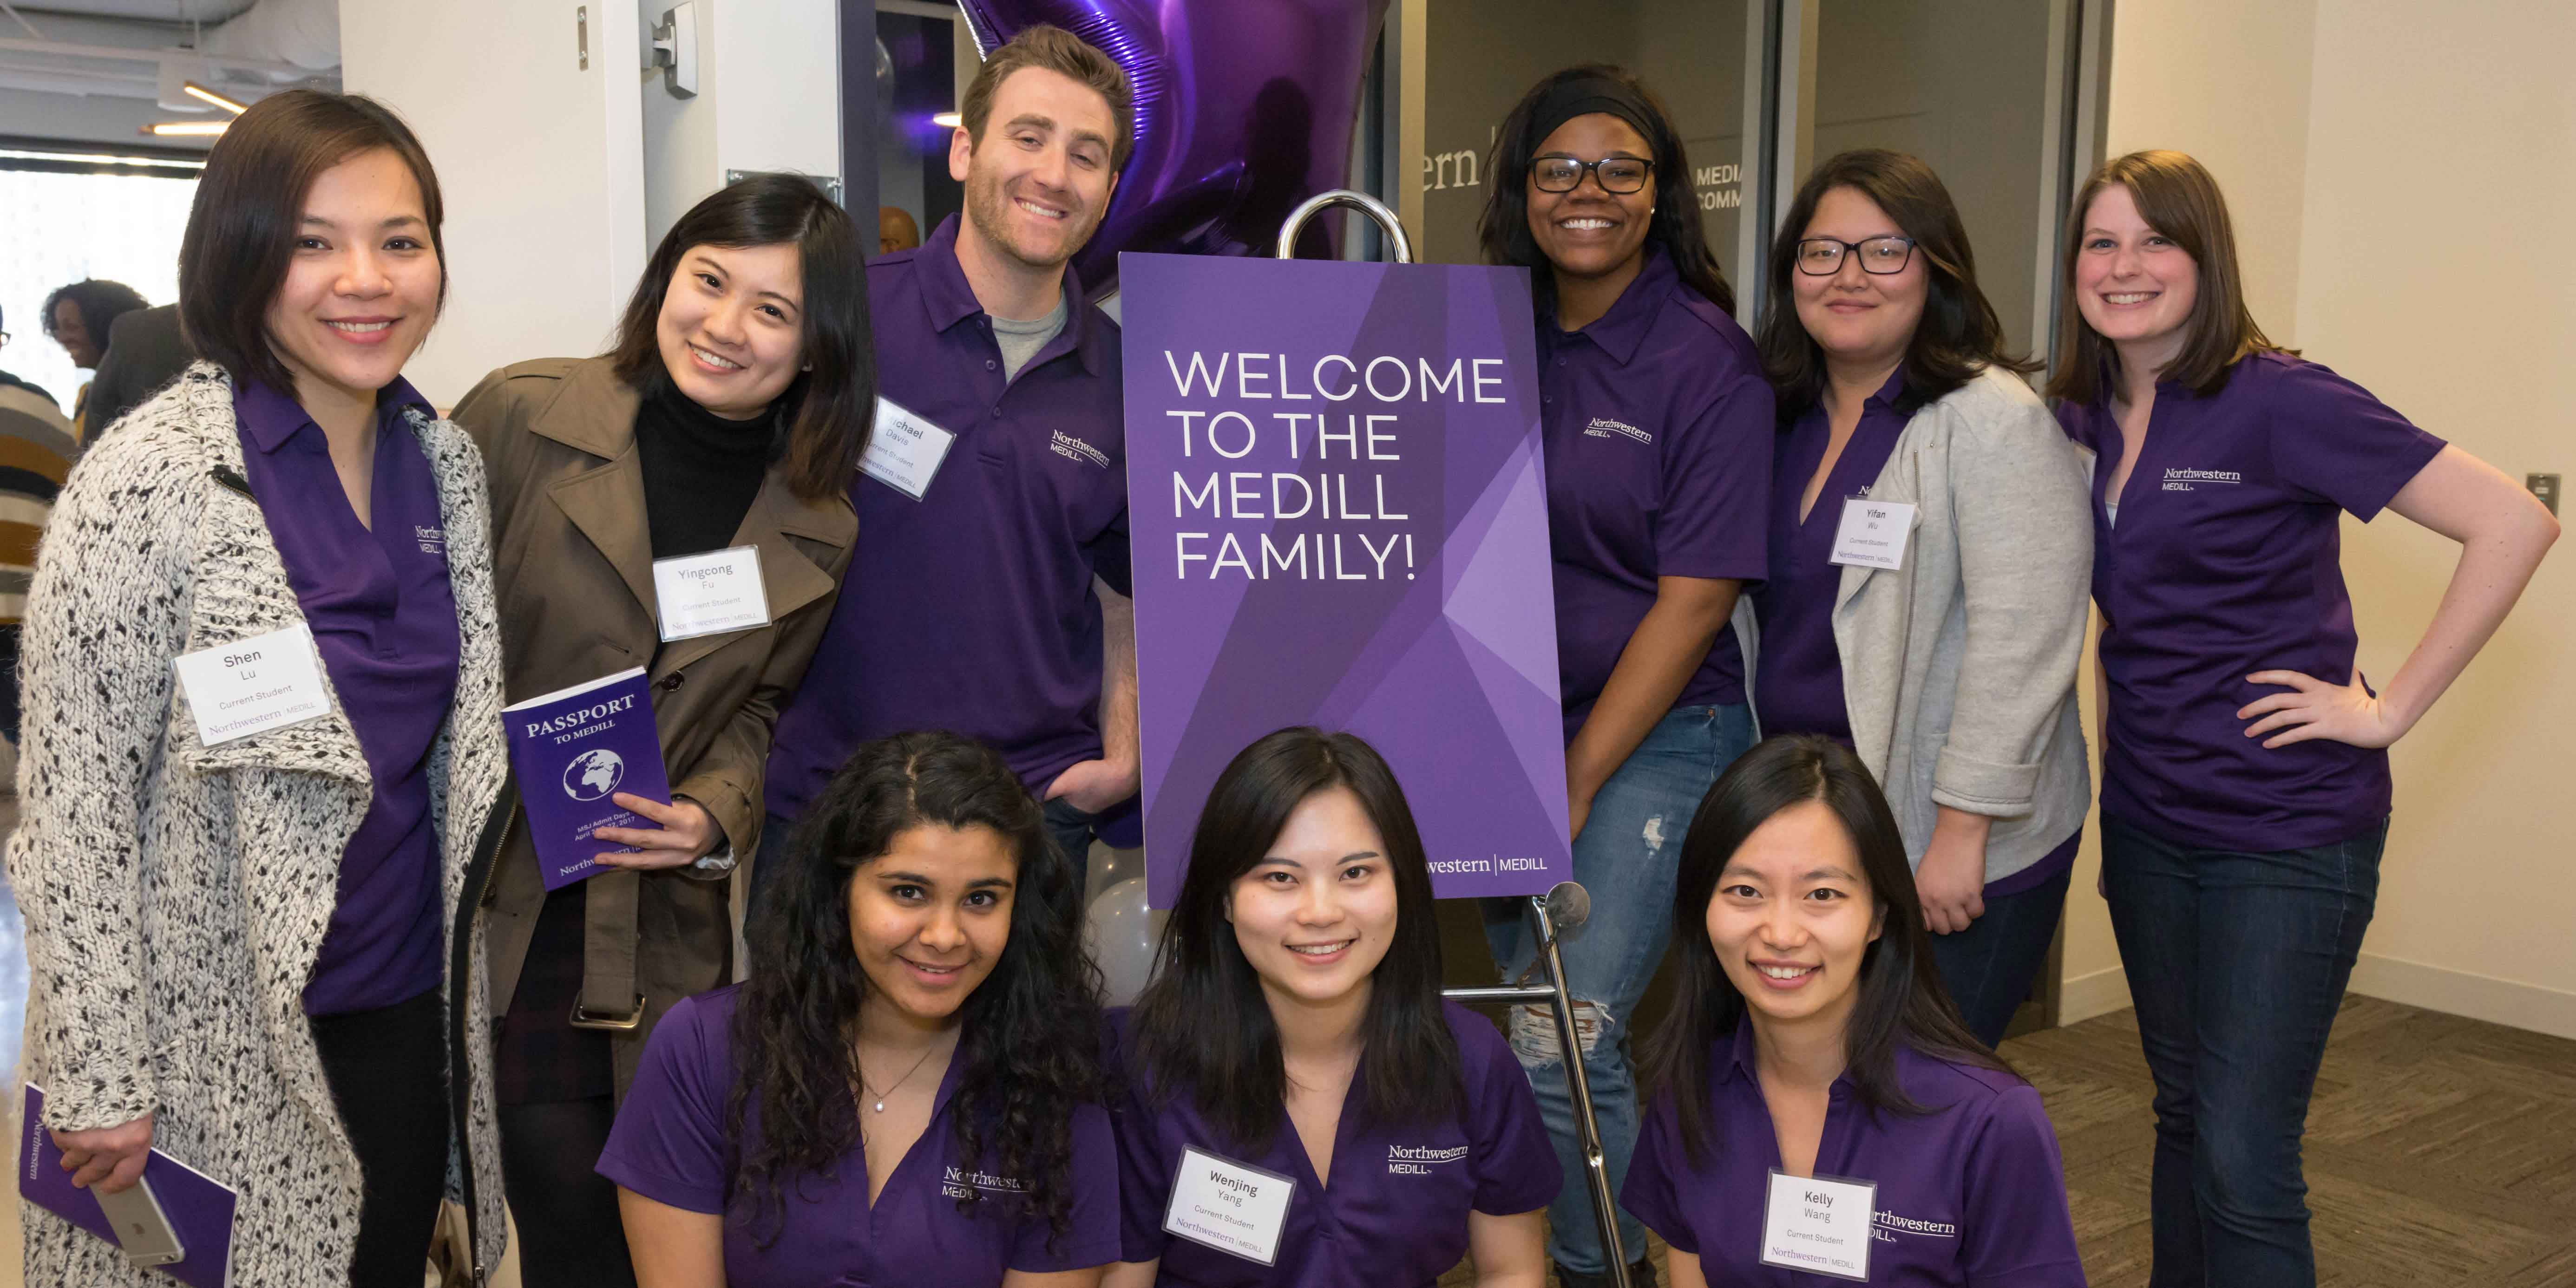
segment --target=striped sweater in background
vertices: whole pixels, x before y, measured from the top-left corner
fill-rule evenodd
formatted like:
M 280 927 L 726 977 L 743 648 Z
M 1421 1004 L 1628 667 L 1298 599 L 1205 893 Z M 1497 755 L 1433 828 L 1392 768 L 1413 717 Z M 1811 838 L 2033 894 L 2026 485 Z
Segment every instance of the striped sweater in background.
M 0 371 L 0 626 L 14 627 L 22 621 L 39 538 L 78 449 L 72 427 L 49 396 L 39 389 Z

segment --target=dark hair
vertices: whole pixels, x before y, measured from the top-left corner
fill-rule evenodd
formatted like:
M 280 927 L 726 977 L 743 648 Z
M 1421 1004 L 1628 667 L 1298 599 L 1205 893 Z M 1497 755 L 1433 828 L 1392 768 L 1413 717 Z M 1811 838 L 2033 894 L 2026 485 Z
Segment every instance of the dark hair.
M 774 1210 L 780 1217 L 799 1177 L 828 1174 L 860 1139 L 849 1044 L 869 982 L 854 957 L 847 898 L 855 873 L 888 853 L 898 835 L 914 827 L 989 828 L 1019 857 L 1008 942 L 992 973 L 961 1005 L 953 1120 L 958 1159 L 1027 1181 L 1026 1212 L 1044 1216 L 1059 1237 L 1070 1227 L 1073 1122 L 1078 1105 L 1101 1103 L 1099 978 L 1079 933 L 1083 872 L 1047 839 L 1041 811 L 997 752 L 960 734 L 912 731 L 862 744 L 834 777 L 800 824 L 752 916 L 749 975 L 739 994 L 731 1038 L 740 1071 L 727 1105 L 728 1137 L 737 1156 L 734 1192 L 752 1199 L 748 1225 Z M 759 1139 L 745 1140 L 745 1117 L 758 1102 Z M 982 1201 L 969 1186 L 959 1208 Z
M 1112 56 L 1063 28 L 1039 23 L 1022 30 L 986 56 L 960 102 L 960 122 L 972 140 L 980 147 L 993 100 L 1003 82 L 1020 69 L 1035 67 L 1053 71 L 1087 86 L 1107 100 L 1115 126 L 1110 173 L 1117 174 L 1131 156 L 1134 144 L 1134 107 L 1132 83 L 1127 73 Z
M 2046 395 L 2082 404 L 2098 403 L 2118 375 L 2118 351 L 2084 320 L 2077 302 L 2076 268 L 2083 251 L 2083 232 L 2090 205 L 2106 188 L 2116 185 L 2128 188 L 2142 221 L 2192 258 L 2198 277 L 2194 306 L 2184 324 L 2186 343 L 2171 365 L 2159 375 L 2209 397 L 2223 388 L 2237 360 L 2260 352 L 2297 352 L 2271 342 L 2251 315 L 2244 294 L 2242 269 L 2226 204 L 2214 177 L 2193 157 L 2175 150 L 2133 152 L 2103 163 L 2078 191 L 2068 216 L 2060 278 L 2060 319 L 2055 368 Z
M 1489 156 L 1487 200 L 1477 227 L 1487 263 L 1530 268 L 1533 300 L 1541 317 L 1553 313 L 1555 289 L 1551 267 L 1529 230 L 1526 185 L 1536 152 L 1555 125 L 1540 118 L 1541 107 L 1562 87 L 1593 80 L 1628 110 L 1617 113 L 1638 127 L 1650 148 L 1655 199 L 1646 243 L 1666 251 L 1683 283 L 1721 309 L 1732 313 L 1735 297 L 1710 247 L 1683 142 L 1664 104 L 1641 79 L 1623 68 L 1602 64 L 1579 64 L 1551 74 L 1532 87 L 1503 119 Z
M 107 345 L 110 327 L 121 314 L 149 307 L 145 298 L 131 287 L 116 281 L 97 279 L 87 279 L 55 289 L 43 302 L 42 327 L 48 338 L 57 338 L 57 315 L 59 303 L 68 299 L 73 302 L 91 342 L 103 352 Z
M 1155 975 L 1133 1007 L 1131 1068 L 1148 1100 L 1160 1104 L 1182 1095 L 1235 1147 L 1258 1153 L 1271 1143 L 1286 1100 L 1286 1075 L 1279 1033 L 1257 975 L 1242 953 L 1227 914 L 1236 880 L 1264 859 L 1299 804 L 1319 792 L 1340 786 L 1353 792 L 1384 843 L 1397 898 L 1397 921 L 1387 953 L 1376 967 L 1363 1030 L 1364 1075 L 1353 1102 L 1362 1121 L 1381 1125 L 1435 1121 L 1457 1112 L 1465 1086 L 1455 1039 L 1442 1014 L 1440 945 L 1427 860 L 1404 792 L 1380 755 L 1358 736 L 1301 726 L 1275 730 L 1237 754 L 1217 779 L 1195 829 L 1184 883 L 1161 938 Z
M 1946 992 L 1931 953 L 1904 840 L 1880 789 L 1854 751 L 1815 734 L 1768 738 L 1736 760 L 1705 795 L 1683 843 L 1674 895 L 1674 939 L 1678 953 L 1677 1002 L 1644 1045 L 1641 1062 L 1647 1095 L 1674 1099 L 1684 1144 L 1695 1163 L 1709 1147 L 1708 1091 L 1712 1048 L 1746 1020 L 1747 1003 L 1718 962 L 1707 928 L 1707 911 L 1727 862 L 1758 827 L 1786 809 L 1811 800 L 1827 805 L 1853 840 L 1881 922 L 1880 936 L 1863 951 L 1856 1003 L 1845 1036 L 1846 1066 L 1859 1099 L 1872 1109 L 1902 1114 L 1925 1112 L 1901 1087 L 1894 1062 L 1900 1043 L 1935 1058 L 2011 1073 L 2010 1067 L 1966 1030 Z
M 446 286 L 442 233 L 443 205 L 434 169 L 415 135 L 388 107 L 366 96 L 299 89 L 268 95 L 234 120 L 209 153 L 179 251 L 179 316 L 184 337 L 194 352 L 221 365 L 235 380 L 256 379 L 291 394 L 292 378 L 266 337 L 266 312 L 287 275 L 310 188 L 319 175 L 360 152 L 387 148 L 402 160 L 419 186 L 430 244 L 440 266 L 439 304 L 443 308 Z
M 621 318 L 610 356 L 618 376 L 642 391 L 657 392 L 670 386 L 656 334 L 670 281 L 687 251 L 702 246 L 738 248 L 787 244 L 798 248 L 801 269 L 802 366 L 775 404 L 785 444 L 789 482 L 796 495 L 810 502 L 844 493 L 870 433 L 875 399 L 875 373 L 864 264 L 856 231 L 846 213 L 809 179 L 796 174 L 761 173 L 735 181 L 698 202 L 669 229 L 650 259 Z
M 1843 152 L 1818 165 L 1799 190 L 1774 239 L 1766 268 L 1768 294 L 1757 338 L 1766 373 L 1776 391 L 1779 420 L 1787 423 L 1818 403 L 1827 382 L 1823 354 L 1796 314 L 1793 277 L 1798 243 L 1825 194 L 1837 188 L 1851 188 L 1875 203 L 1914 244 L 1912 252 L 1926 264 L 1927 298 L 1903 360 L 1905 386 L 1896 409 L 1901 415 L 1959 389 L 1988 365 L 2026 374 L 2039 364 L 2005 351 L 2001 320 L 1976 283 L 1972 250 L 1961 217 L 1945 186 L 1926 163 L 1907 153 L 1867 147 Z

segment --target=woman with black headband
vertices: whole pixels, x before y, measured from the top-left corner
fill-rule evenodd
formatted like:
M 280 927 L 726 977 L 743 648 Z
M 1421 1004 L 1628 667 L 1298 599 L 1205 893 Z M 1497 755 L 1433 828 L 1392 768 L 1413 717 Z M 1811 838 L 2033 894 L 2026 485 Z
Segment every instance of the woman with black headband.
M 1734 297 L 1708 247 L 1681 140 L 1662 105 L 1638 78 L 1618 68 L 1586 64 L 1547 76 L 1515 107 L 1498 132 L 1480 235 L 1489 262 L 1530 268 L 1536 322 L 1575 875 L 1593 895 L 1590 923 L 1564 951 L 1592 1097 L 1614 1186 L 1625 1174 L 1637 1132 L 1637 1095 L 1624 1040 L 1629 1018 L 1666 946 L 1679 843 L 1703 794 L 1753 739 L 1740 651 L 1726 624 L 1741 588 L 1763 577 L 1774 402 L 1753 343 L 1730 315 Z M 1513 1033 L 1569 1181 L 1550 1210 L 1551 1252 L 1566 1286 L 1607 1282 L 1610 1266 L 1589 1207 L 1565 1072 L 1549 1015 L 1526 1007 L 1514 1013 Z M 1525 976 L 1535 951 L 1516 900 L 1490 907 L 1488 930 L 1506 977 Z M 1634 1283 L 1652 1283 L 1642 1227 L 1622 1213 L 1619 1224 Z

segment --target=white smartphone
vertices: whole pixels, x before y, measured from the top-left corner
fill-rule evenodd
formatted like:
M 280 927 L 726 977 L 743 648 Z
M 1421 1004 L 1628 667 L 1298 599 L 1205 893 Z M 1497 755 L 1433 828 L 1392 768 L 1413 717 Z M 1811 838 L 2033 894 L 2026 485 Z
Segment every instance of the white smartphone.
M 133 1186 L 113 1194 L 92 1187 L 93 1194 L 116 1233 L 119 1242 L 129 1260 L 137 1266 L 160 1266 L 182 1261 L 186 1252 L 147 1180 L 139 1178 Z

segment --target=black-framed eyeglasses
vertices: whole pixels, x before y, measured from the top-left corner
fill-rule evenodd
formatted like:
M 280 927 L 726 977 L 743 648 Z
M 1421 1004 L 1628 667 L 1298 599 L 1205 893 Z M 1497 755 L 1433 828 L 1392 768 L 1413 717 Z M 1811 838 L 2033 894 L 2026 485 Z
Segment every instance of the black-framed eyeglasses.
M 1540 191 L 1554 193 L 1571 192 L 1581 184 L 1586 172 L 1590 172 L 1604 191 L 1615 194 L 1631 194 L 1643 189 L 1654 166 L 1650 160 L 1620 156 L 1606 157 L 1586 162 L 1570 157 L 1548 156 L 1535 159 L 1531 170 L 1533 183 Z
M 1863 272 L 1873 275 L 1892 275 L 1903 271 L 1908 265 L 1916 241 L 1907 237 L 1885 236 L 1852 243 L 1830 238 L 1804 238 L 1796 243 L 1795 262 L 1802 273 L 1813 276 L 1829 276 L 1839 271 L 1847 250 L 1857 252 Z

